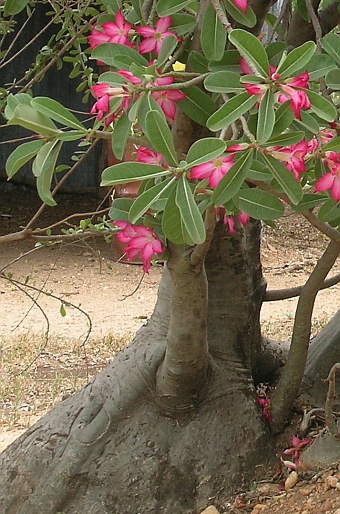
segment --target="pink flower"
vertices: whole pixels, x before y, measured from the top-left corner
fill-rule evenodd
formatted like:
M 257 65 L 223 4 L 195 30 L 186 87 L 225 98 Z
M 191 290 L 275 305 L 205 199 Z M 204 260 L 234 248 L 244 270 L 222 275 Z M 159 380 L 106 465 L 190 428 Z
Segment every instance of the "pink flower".
M 283 455 L 291 455 L 294 461 L 285 460 L 281 459 L 283 464 L 290 469 L 296 470 L 299 464 L 299 460 L 301 451 L 301 449 L 311 443 L 311 439 L 307 438 L 308 439 L 301 439 L 297 436 L 293 436 L 291 442 L 291 447 L 283 452 Z
M 185 96 L 185 94 L 178 90 L 174 89 L 172 90 L 155 91 L 150 94 L 158 104 L 164 113 L 167 118 L 174 120 L 176 113 L 176 102 L 182 100 Z M 173 83 L 174 79 L 173 77 L 163 77 L 155 80 L 153 84 L 155 86 L 165 86 Z
M 323 176 L 318 179 L 316 183 L 315 192 L 323 192 L 329 190 L 331 196 L 336 202 L 340 202 L 340 154 L 336 152 L 327 152 L 326 157 L 321 160 L 329 167 L 330 171 L 325 173 Z
M 306 172 L 305 165 L 305 158 L 309 150 L 309 144 L 305 141 L 301 141 L 298 143 L 287 147 L 281 148 L 282 147 L 276 148 L 273 154 L 277 159 L 285 162 L 286 168 L 292 171 L 296 180 L 300 180 L 300 174 Z
M 110 38 L 107 34 L 94 28 L 92 31 L 90 36 L 88 36 L 89 43 L 90 45 L 90 49 L 92 50 L 97 46 L 101 44 L 109 42 Z
M 126 22 L 120 10 L 116 14 L 114 22 L 106 22 L 102 24 L 102 29 L 103 27 L 105 33 L 109 38 L 109 42 L 121 44 L 126 46 L 133 47 L 130 41 L 128 41 L 129 32 L 132 27 L 133 26 Z
M 137 28 L 136 33 L 140 34 L 145 38 L 142 42 L 139 47 L 139 53 L 143 54 L 154 51 L 157 56 L 160 51 L 162 45 L 165 38 L 170 35 L 177 35 L 172 32 L 167 30 L 170 26 L 172 21 L 170 16 L 166 16 L 158 20 L 154 29 L 150 27 L 145 26 Z
M 252 69 L 245 59 L 241 57 L 239 60 L 240 68 L 242 73 L 246 75 L 251 74 L 249 75 L 253 74 L 253 70 Z
M 126 98 L 128 102 L 129 94 L 121 87 L 112 87 L 106 83 L 100 83 L 102 84 L 97 84 L 91 87 L 91 89 L 95 97 L 98 99 L 95 103 L 91 109 L 90 114 L 97 114 L 97 119 L 100 120 L 104 117 L 105 114 L 110 112 L 110 98 L 119 97 L 123 98 L 121 106 L 123 104 Z M 113 112 L 110 116 L 105 118 L 105 125 L 109 125 L 114 120 L 115 116 Z
M 310 109 L 311 105 L 308 97 L 304 90 L 297 90 L 292 87 L 288 85 L 283 84 L 281 87 L 285 94 L 280 94 L 278 97 L 278 102 L 283 103 L 289 99 L 291 103 L 290 106 L 294 114 L 297 119 L 301 120 L 301 110 L 305 110 Z
M 309 89 L 309 84 L 308 86 L 309 79 L 309 75 L 307 71 L 304 72 L 297 76 L 292 78 L 288 83 L 289 86 L 294 87 L 300 87 L 305 89 Z
M 209 185 L 213 188 L 215 188 L 223 177 L 230 169 L 234 163 L 234 154 L 225 154 L 225 155 L 212 160 L 202 164 L 195 166 L 191 169 L 190 178 L 193 179 L 208 179 Z
M 164 156 L 160 153 L 155 152 L 145 147 L 140 147 L 136 150 L 137 154 L 137 162 L 141 162 L 150 164 L 161 165 L 164 158 Z
M 233 2 L 236 6 L 237 7 L 245 13 L 246 13 L 247 9 L 247 6 L 248 0 L 233 0 Z
M 272 419 L 270 411 L 271 409 L 271 402 L 269 398 L 260 396 L 257 396 L 256 398 L 256 402 L 259 404 L 262 409 L 262 413 L 265 418 L 268 422 L 268 423 L 272 423 Z
M 142 225 L 133 225 L 127 222 L 119 220 L 114 222 L 117 227 L 121 228 L 121 232 L 116 235 L 117 240 L 126 244 L 125 250 L 128 260 L 133 259 L 138 254 L 140 254 L 143 262 L 143 269 L 144 273 L 148 273 L 151 266 L 151 259 L 154 254 L 162 254 L 164 250 L 161 242 L 155 235 L 153 230 Z
M 225 215 L 223 219 L 223 223 L 228 226 L 227 227 L 230 234 L 235 234 L 236 232 L 236 220 L 238 220 L 245 227 L 250 218 L 250 216 L 244 212 L 242 212 L 242 213 L 236 216 L 231 216 Z

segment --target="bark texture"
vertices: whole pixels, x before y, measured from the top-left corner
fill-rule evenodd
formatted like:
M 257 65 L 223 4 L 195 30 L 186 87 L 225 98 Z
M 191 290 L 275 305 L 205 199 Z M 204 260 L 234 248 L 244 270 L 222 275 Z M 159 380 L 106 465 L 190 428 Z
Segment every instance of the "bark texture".
M 28 514 L 64 512 L 68 514 L 93 513 L 109 514 L 191 513 L 200 512 L 207 504 L 209 499 L 218 502 L 219 497 L 248 482 L 267 465 L 271 441 L 266 423 L 256 401 L 250 366 L 259 346 L 259 328 L 258 315 L 264 288 L 259 260 L 259 228 L 257 222 L 246 230 L 241 229 L 234 240 L 230 235 L 220 238 L 220 226 L 213 243 L 217 256 L 212 252 L 207 259 L 207 274 L 211 281 L 208 310 L 209 371 L 204 395 L 191 405 L 191 411 L 167 418 L 158 408 L 156 398 L 156 374 L 163 363 L 170 322 L 170 297 L 176 285 L 170 283 L 172 275 L 165 269 L 154 314 L 148 324 L 140 330 L 131 346 L 117 356 L 111 365 L 83 390 L 61 403 L 4 452 L 0 459 L 0 512 L 4 514 Z M 251 263 L 253 268 L 244 276 L 245 267 Z

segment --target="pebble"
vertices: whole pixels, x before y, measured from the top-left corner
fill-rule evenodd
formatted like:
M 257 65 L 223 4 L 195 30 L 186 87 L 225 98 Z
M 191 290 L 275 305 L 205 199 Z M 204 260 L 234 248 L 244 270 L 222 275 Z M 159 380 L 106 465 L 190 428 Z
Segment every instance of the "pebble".
M 286 491 L 292 488 L 297 484 L 298 480 L 299 479 L 298 474 L 296 471 L 292 471 L 288 476 L 285 481 L 285 485 L 284 486 Z
M 309 496 L 313 490 L 313 486 L 304 486 L 306 487 L 302 487 L 299 489 L 299 493 L 303 496 Z
M 251 514 L 258 514 L 262 512 L 266 509 L 268 508 L 267 505 L 260 504 L 256 504 L 253 509 L 252 508 Z
M 200 513 L 203 514 L 220 514 L 218 510 L 217 511 L 216 507 L 212 506 L 208 506 L 205 510 Z

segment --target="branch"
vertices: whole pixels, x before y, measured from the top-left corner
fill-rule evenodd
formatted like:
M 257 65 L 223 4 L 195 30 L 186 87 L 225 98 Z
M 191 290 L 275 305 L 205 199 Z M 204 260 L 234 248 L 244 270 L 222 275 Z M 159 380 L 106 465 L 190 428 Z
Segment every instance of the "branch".
M 340 432 L 337 427 L 336 423 L 333 416 L 333 403 L 336 396 L 335 381 L 335 376 L 336 372 L 340 370 L 340 363 L 336 363 L 332 367 L 326 380 L 328 383 L 328 391 L 326 399 L 325 406 L 326 424 L 330 432 L 336 439 L 340 439 Z
M 91 237 L 105 236 L 115 234 L 119 229 L 114 229 L 98 230 L 86 230 L 82 232 L 78 232 L 65 234 L 47 235 L 41 235 L 42 230 L 40 228 L 38 236 L 34 231 L 30 229 L 23 229 L 22 231 L 6 235 L 0 236 L 0 244 L 7 243 L 12 243 L 18 241 L 29 240 L 37 242 L 46 243 L 50 243 L 77 240 L 77 239 L 82 240 Z
M 312 210 L 307 211 L 301 211 L 301 215 L 305 217 L 310 223 L 312 225 L 325 235 L 336 243 L 340 245 L 340 231 L 323 222 L 316 216 Z
M 311 320 L 316 296 L 326 277 L 340 253 L 340 245 L 332 240 L 328 245 L 325 251 L 318 261 L 306 284 L 302 287 L 296 311 L 291 345 L 287 361 L 284 367 L 283 371 L 272 399 L 272 414 L 273 420 L 272 429 L 274 433 L 281 432 L 284 427 L 298 393 L 304 373 L 309 345 L 311 329 Z
M 216 223 L 215 207 L 211 207 L 206 210 L 205 218 L 206 236 L 204 243 L 195 246 L 190 259 L 191 264 L 196 265 L 203 261 L 209 249 L 211 241 L 213 236 Z
M 265 292 L 263 301 L 267 302 L 272 301 L 286 300 L 287 299 L 299 296 L 304 286 L 296 286 L 296 287 L 280 289 L 269 290 Z M 320 290 L 324 290 L 337 284 L 340 282 L 340 272 L 334 276 L 324 281 L 322 287 L 321 285 Z

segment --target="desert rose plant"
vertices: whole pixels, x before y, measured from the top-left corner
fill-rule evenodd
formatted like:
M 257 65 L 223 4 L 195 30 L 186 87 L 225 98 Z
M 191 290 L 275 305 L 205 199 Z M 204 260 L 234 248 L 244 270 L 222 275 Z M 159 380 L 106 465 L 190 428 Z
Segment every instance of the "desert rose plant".
M 97 18 L 87 36 L 92 58 L 104 71 L 88 85 L 93 96 L 92 127 L 87 129 L 72 112 L 51 98 L 33 97 L 27 93 L 8 95 L 5 115 L 10 125 L 19 125 L 35 133 L 38 137 L 17 147 L 6 162 L 9 179 L 30 159 L 41 199 L 49 206 L 55 205 L 51 185 L 61 146 L 69 141 L 91 142 L 101 138 L 109 139 L 118 164 L 106 168 L 102 174 L 102 187 L 138 181 L 140 185 L 137 199 L 113 198 L 110 213 L 113 228 L 129 259 L 141 255 L 144 273 L 149 273 L 151 263 L 159 258 L 167 262 L 156 308 L 148 329 L 155 344 L 149 352 L 140 346 L 144 369 L 157 413 L 180 419 L 209 400 L 218 401 L 218 391 L 233 391 L 242 407 L 253 420 L 250 438 L 253 451 L 270 443 L 268 434 L 283 431 L 302 382 L 308 350 L 314 300 L 339 254 L 340 244 L 340 143 L 337 105 L 340 86 L 340 36 L 330 31 L 323 38 L 316 21 L 312 24 L 316 38 L 287 46 L 281 33 L 282 17 L 266 16 L 270 2 L 255 3 L 244 0 L 157 0 L 153 2 L 104 2 L 106 11 Z M 259 257 L 261 225 L 275 223 L 288 209 L 298 212 L 329 239 L 329 243 L 300 295 L 289 357 L 271 398 L 257 398 L 253 385 L 263 378 L 263 345 L 258 314 L 267 294 Z M 115 403 L 105 397 L 103 403 L 110 421 L 121 419 Z M 229 443 L 228 454 L 242 451 L 241 436 L 232 431 L 239 444 Z M 219 481 L 216 470 L 222 464 L 219 459 L 208 483 L 216 491 Z M 49 498 L 52 506 L 60 505 L 52 490 L 38 498 Z M 127 145 L 133 145 L 133 159 L 125 160 Z M 142 385 L 133 377 L 131 389 L 138 392 Z M 248 426 L 237 417 L 238 433 Z M 307 17 L 299 2 L 295 13 Z M 223 421 L 214 431 L 222 436 Z M 235 476 L 240 473 L 241 464 L 235 464 Z M 76 455 L 81 467 L 83 450 Z M 210 422 L 206 416 L 205 432 Z

